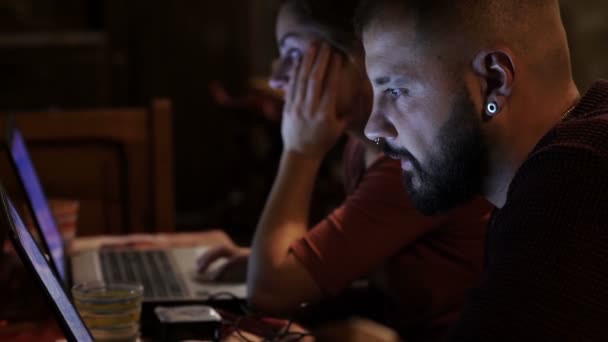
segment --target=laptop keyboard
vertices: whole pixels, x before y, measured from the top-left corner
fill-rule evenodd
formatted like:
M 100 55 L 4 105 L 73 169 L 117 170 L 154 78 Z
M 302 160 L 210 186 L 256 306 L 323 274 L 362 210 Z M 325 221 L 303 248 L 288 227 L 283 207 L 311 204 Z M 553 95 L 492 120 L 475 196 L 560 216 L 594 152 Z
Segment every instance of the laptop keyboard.
M 104 250 L 100 252 L 100 257 L 104 279 L 109 283 L 139 283 L 143 285 L 144 289 L 144 299 L 154 298 L 159 299 L 175 297 L 184 297 L 185 293 L 184 288 L 172 266 L 165 251 L 159 250 Z

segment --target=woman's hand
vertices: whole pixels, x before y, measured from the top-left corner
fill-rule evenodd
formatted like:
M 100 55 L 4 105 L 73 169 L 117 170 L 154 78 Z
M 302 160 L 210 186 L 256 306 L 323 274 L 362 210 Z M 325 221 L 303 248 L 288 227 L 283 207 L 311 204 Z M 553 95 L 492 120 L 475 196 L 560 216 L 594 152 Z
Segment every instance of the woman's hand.
M 250 254 L 250 249 L 239 247 L 235 245 L 221 245 L 223 246 L 214 247 L 202 254 L 197 261 L 198 270 L 199 274 L 198 278 L 204 281 L 225 282 L 244 282 L 246 278 L 248 258 Z
M 333 52 L 330 46 L 324 43 L 320 47 L 314 46 L 310 50 L 298 64 L 290 78 L 290 83 L 285 98 L 285 105 L 283 113 L 282 134 L 284 145 L 284 152 L 295 152 L 309 156 L 322 159 L 344 133 L 346 128 L 346 120 L 337 114 L 337 100 L 340 86 L 339 82 L 343 63 L 342 57 L 338 52 Z

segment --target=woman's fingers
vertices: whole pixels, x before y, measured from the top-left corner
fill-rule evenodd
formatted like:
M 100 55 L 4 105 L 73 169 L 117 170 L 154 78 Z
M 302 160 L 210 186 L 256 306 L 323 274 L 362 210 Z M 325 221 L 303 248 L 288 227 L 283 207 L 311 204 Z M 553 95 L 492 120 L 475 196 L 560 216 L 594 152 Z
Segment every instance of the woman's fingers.
M 214 275 L 213 280 L 218 282 L 233 283 L 244 282 L 246 281 L 248 261 L 248 255 L 237 255 L 230 258 L 223 264 L 218 267 Z
M 324 90 L 321 95 L 320 104 L 321 107 L 327 109 L 336 108 L 337 99 L 340 85 L 340 74 L 342 69 L 343 63 L 343 57 L 338 53 L 333 53 L 330 61 L 328 74 L 326 78 Z M 333 112 L 335 115 L 336 113 L 334 110 Z
M 317 56 L 318 48 L 317 44 L 313 44 L 309 51 L 305 55 L 298 71 L 298 74 L 294 80 L 295 86 L 295 93 L 293 101 L 293 105 L 292 109 L 295 109 L 303 104 L 306 98 L 307 86 L 308 80 L 313 66 Z
M 326 91 L 323 93 L 320 106 L 323 112 L 329 115 L 328 119 L 333 120 L 339 130 L 345 130 L 352 118 L 350 115 L 344 116 L 340 116 L 337 109 L 341 78 L 341 74 L 343 67 L 344 57 L 338 53 L 334 53 L 331 58 L 330 69 L 326 82 Z
M 323 45 L 315 56 L 313 49 L 302 64 L 296 84 L 295 96 L 291 112 L 285 116 L 281 126 L 281 131 L 285 149 L 295 151 L 312 156 L 324 157 L 339 138 L 344 133 L 345 125 L 344 120 L 338 117 L 337 102 L 338 94 L 342 94 L 342 86 L 341 81 L 343 73 L 342 56 L 338 53 L 333 53 L 331 46 Z
M 234 249 L 226 246 L 220 246 L 211 249 L 202 254 L 197 260 L 197 264 L 198 272 L 202 273 L 206 272 L 210 265 L 217 260 L 221 258 L 227 257 L 231 257 L 235 255 Z
M 321 93 L 327 90 L 325 82 L 332 54 L 331 48 L 327 43 L 323 43 L 313 66 L 307 83 L 306 102 L 310 108 L 316 109 L 320 101 Z M 313 112 L 310 114 L 314 114 L 314 110 Z
M 289 75 L 289 79 L 285 96 L 284 113 L 291 113 L 294 107 L 294 101 L 297 89 L 297 83 L 296 81 L 298 76 L 301 63 L 301 59 L 295 61 L 295 67 L 290 71 Z

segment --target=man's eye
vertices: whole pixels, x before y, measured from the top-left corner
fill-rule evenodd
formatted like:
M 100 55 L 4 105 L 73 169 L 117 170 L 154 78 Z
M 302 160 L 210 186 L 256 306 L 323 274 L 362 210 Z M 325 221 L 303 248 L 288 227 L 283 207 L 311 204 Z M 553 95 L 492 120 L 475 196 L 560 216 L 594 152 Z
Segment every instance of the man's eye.
M 301 53 L 301 52 L 295 49 L 290 49 L 287 54 L 289 57 L 291 59 L 295 61 L 300 59 L 302 54 Z
M 400 88 L 396 89 L 392 89 L 386 89 L 384 93 L 390 96 L 394 99 L 398 99 L 399 98 L 403 95 L 407 95 L 407 89 Z

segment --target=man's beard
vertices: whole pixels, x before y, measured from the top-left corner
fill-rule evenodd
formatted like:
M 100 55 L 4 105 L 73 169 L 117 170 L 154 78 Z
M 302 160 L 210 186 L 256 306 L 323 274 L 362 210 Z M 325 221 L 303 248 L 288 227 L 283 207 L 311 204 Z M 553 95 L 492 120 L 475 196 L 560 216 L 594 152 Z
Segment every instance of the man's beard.
M 463 204 L 472 199 L 481 192 L 481 186 L 487 164 L 487 151 L 479 123 L 475 118 L 475 108 L 469 97 L 464 92 L 453 107 L 449 120 L 442 126 L 438 135 L 437 148 L 423 163 L 415 158 L 410 152 L 404 149 L 396 149 L 385 144 L 385 151 L 387 155 L 410 160 L 413 166 L 413 172 L 404 171 L 403 175 L 406 188 L 414 205 L 425 215 L 433 215 L 451 210 Z

